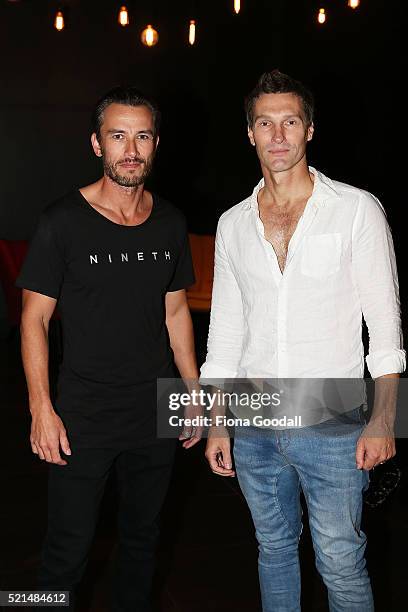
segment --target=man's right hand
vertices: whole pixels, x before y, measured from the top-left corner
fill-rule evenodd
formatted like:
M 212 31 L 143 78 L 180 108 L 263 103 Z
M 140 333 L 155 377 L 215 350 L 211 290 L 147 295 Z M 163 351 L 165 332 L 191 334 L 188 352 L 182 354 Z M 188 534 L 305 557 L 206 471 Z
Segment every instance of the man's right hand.
M 33 452 L 39 456 L 42 460 L 59 465 L 67 465 L 67 461 L 61 458 L 60 451 L 60 445 L 63 452 L 67 455 L 71 455 L 71 452 L 65 428 L 60 418 L 51 407 L 32 413 L 32 419 L 30 441 Z
M 205 455 L 212 471 L 216 474 L 223 476 L 231 477 L 235 476 L 235 472 L 232 468 L 231 447 L 229 434 L 227 429 L 223 427 L 210 428 L 208 437 Z

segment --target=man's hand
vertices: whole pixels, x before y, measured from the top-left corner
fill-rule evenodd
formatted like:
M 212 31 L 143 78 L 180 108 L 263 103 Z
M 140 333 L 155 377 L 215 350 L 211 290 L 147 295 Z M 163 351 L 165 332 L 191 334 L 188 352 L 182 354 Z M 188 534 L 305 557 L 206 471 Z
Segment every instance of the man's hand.
M 392 431 L 383 424 L 380 429 L 377 425 L 369 423 L 358 440 L 356 451 L 356 465 L 358 469 L 370 470 L 377 465 L 390 459 L 396 454 L 395 439 Z
M 199 442 L 202 436 L 203 431 L 203 427 L 200 425 L 184 425 L 182 432 L 179 437 L 179 440 L 184 440 L 183 445 L 182 443 L 183 448 L 188 449 L 190 448 Z M 204 413 L 204 409 L 202 406 L 190 404 L 190 405 L 185 407 L 184 414 L 184 419 L 192 420 L 196 419 L 198 420 L 203 417 Z
M 399 381 L 399 373 L 391 373 L 379 377 L 375 379 L 374 405 L 370 420 L 358 440 L 356 452 L 356 460 L 357 468 L 369 470 L 377 465 L 390 459 L 396 454 L 394 430 L 394 425 L 396 413 L 397 396 Z
M 231 477 L 235 476 L 235 472 L 232 468 L 231 451 L 230 439 L 228 431 L 225 427 L 210 428 L 206 449 L 205 456 L 209 464 L 212 471 L 216 474 L 223 476 Z
M 49 322 L 56 306 L 57 300 L 33 291 L 24 289 L 22 299 L 21 342 L 23 363 L 27 381 L 30 410 L 32 418 L 30 441 L 33 452 L 39 456 L 41 460 L 66 466 L 67 462 L 60 457 L 60 446 L 67 455 L 71 454 L 68 441 L 63 423 L 54 410 L 50 400 L 48 372 L 48 360 L 49 356 L 48 343 L 48 336 Z
M 60 455 L 60 445 L 63 452 L 67 455 L 71 455 L 71 452 L 65 428 L 60 418 L 51 407 L 34 413 L 32 419 L 30 440 L 33 453 L 37 454 L 42 460 L 59 465 L 67 465 L 67 461 L 63 460 Z

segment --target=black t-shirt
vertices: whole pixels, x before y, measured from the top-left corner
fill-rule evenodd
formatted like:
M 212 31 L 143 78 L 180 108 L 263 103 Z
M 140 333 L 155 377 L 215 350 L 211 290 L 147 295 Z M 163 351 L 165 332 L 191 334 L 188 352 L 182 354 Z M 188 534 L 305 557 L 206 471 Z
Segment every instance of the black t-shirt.
M 165 293 L 185 288 L 195 282 L 185 219 L 179 209 L 153 194 L 153 207 L 149 219 L 137 226 L 126 226 L 114 223 L 95 210 L 77 190 L 48 207 L 42 215 L 16 285 L 57 299 L 63 331 L 63 362 L 60 369 L 55 407 L 64 422 L 70 442 L 77 447 L 129 447 L 152 442 L 156 435 L 156 378 L 174 376 L 174 364 L 165 319 Z

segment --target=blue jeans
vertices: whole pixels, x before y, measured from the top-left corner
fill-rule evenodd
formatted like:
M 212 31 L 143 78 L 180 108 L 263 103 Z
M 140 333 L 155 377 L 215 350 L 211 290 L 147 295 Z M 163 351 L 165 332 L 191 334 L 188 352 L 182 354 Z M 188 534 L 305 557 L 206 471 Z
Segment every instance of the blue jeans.
M 368 472 L 356 468 L 355 454 L 357 441 L 364 426 L 363 411 L 359 408 L 346 414 L 351 417 L 349 424 L 341 424 L 330 421 L 312 427 L 281 430 L 263 430 L 259 428 L 236 427 L 234 456 L 239 483 L 249 506 L 255 526 L 259 549 L 258 563 L 263 612 L 300 612 L 300 573 L 298 553 L 298 543 L 302 529 L 300 495 L 301 487 L 306 500 L 317 568 L 328 590 L 330 612 L 372 612 L 374 608 L 371 588 L 364 557 L 366 538 L 360 527 L 362 508 L 362 493 L 368 486 Z

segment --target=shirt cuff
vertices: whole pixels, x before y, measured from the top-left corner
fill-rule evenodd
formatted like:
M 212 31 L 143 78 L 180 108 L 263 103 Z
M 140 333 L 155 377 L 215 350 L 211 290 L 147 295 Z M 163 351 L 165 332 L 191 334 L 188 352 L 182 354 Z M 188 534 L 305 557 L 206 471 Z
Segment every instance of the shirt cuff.
M 200 376 L 199 381 L 201 385 L 210 385 L 220 387 L 227 382 L 228 379 L 232 379 L 236 378 L 237 374 L 236 370 L 229 369 L 219 365 L 212 363 L 205 362 L 200 369 Z
M 372 377 L 374 379 L 387 374 L 398 373 L 404 372 L 406 368 L 406 354 L 404 350 L 400 349 L 393 349 L 389 350 L 379 350 L 367 355 L 366 360 L 367 366 Z

